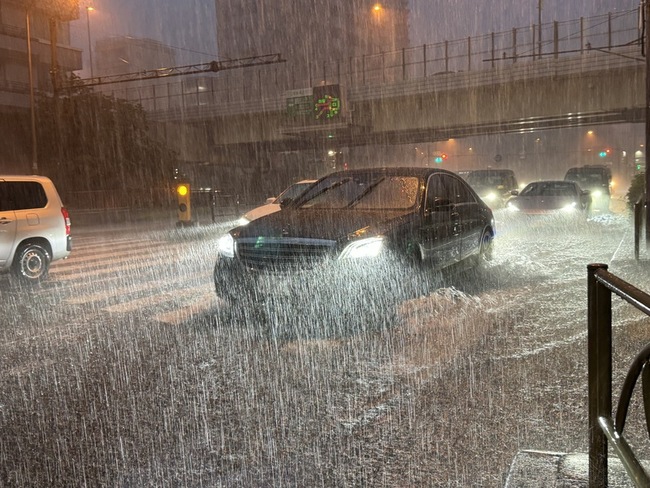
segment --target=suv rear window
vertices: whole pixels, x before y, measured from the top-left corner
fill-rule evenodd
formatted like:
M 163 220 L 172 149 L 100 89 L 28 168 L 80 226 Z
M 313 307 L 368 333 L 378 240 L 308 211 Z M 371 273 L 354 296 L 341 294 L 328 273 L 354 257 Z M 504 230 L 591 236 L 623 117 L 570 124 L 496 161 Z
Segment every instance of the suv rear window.
M 14 182 L 0 181 L 0 211 L 8 211 L 41 208 L 47 206 L 47 198 L 44 190 L 41 184 L 36 182 Z
M 609 185 L 611 178 L 611 174 L 609 170 L 597 167 L 582 167 L 580 168 L 572 168 L 567 171 L 564 179 L 567 181 L 573 181 L 578 183 L 582 188 L 589 188 L 595 186 L 601 186 L 605 187 Z

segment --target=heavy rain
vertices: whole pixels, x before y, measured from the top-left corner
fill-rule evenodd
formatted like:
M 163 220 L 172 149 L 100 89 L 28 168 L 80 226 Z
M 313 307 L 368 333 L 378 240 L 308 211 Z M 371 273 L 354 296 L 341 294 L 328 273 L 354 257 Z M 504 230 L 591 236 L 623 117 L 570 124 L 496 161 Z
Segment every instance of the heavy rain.
M 588 453 L 587 264 L 598 263 L 641 290 L 650 291 L 646 246 L 637 239 L 633 205 L 643 193 L 645 149 L 643 110 L 635 102 L 645 61 L 638 2 L 501 1 L 487 11 L 465 0 L 439 5 L 423 0 L 291 2 L 214 0 L 125 2 L 118 0 L 0 1 L 0 46 L 7 45 L 1 122 L 7 136 L 0 157 L 0 271 L 0 447 L 0 486 L 548 486 L 546 475 L 529 468 L 524 478 L 513 478 L 513 462 L 523 450 L 553 455 Z M 612 299 L 614 392 L 618 394 L 631 361 L 648 342 L 648 316 L 616 298 Z M 418 239 L 436 222 L 435 238 L 460 224 L 454 219 L 468 204 L 477 209 L 463 228 L 480 228 L 468 256 L 459 243 L 449 254 L 454 263 L 441 269 L 431 241 Z M 650 446 L 640 392 L 635 393 L 624 433 L 640 459 L 650 459 Z M 328 174 L 353 184 L 357 192 L 340 206 L 316 208 L 310 199 L 330 192 Z M 239 260 L 250 243 L 255 251 L 291 242 L 297 260 L 274 247 L 272 268 L 254 263 L 218 265 L 226 259 Z M 444 200 L 434 193 L 436 178 L 445 176 L 468 201 Z M 527 201 L 528 183 L 578 192 Z M 269 203 L 294 182 L 319 180 L 291 199 Z M 371 255 L 344 259 L 353 244 L 382 243 Z M 49 231 L 33 230 L 35 219 L 47 225 L 52 204 L 57 218 Z M 586 466 L 565 483 L 586 487 Z M 567 112 L 567 93 L 579 98 L 580 113 Z M 313 266 L 315 244 L 327 248 L 329 256 Z M 243 215 L 264 205 L 263 214 L 241 226 Z M 397 196 L 376 190 L 399 179 Z M 594 167 L 605 178 L 590 188 Z M 595 57 L 603 72 L 589 68 Z

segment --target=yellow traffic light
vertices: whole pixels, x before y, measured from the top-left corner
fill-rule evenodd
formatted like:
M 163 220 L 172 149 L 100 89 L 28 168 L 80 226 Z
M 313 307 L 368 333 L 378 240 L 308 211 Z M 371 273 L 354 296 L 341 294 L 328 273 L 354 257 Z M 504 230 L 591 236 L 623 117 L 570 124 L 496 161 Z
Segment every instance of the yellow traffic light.
M 179 224 L 183 225 L 191 223 L 191 194 L 190 187 L 189 183 L 179 183 L 176 188 L 176 191 L 178 199 L 178 216 Z
M 188 185 L 184 184 L 179 184 L 177 188 L 177 191 L 178 195 L 182 197 L 187 195 L 189 193 L 189 189 Z

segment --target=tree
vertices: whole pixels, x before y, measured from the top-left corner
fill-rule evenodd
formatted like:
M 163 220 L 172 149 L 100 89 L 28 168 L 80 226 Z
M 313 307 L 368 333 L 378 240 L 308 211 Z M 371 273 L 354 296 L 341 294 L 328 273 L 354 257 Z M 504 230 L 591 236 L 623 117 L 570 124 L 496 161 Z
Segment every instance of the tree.
M 161 141 L 155 140 L 150 132 L 146 114 L 140 105 L 77 87 L 64 96 L 56 97 L 41 94 L 37 104 L 38 150 L 40 171 L 55 180 L 62 193 L 67 194 L 82 191 L 116 191 L 131 190 L 142 193 L 143 189 L 169 187 L 176 155 Z
M 635 204 L 640 196 L 645 193 L 645 173 L 639 173 L 634 176 L 628 189 L 626 197 L 629 209 L 633 209 Z

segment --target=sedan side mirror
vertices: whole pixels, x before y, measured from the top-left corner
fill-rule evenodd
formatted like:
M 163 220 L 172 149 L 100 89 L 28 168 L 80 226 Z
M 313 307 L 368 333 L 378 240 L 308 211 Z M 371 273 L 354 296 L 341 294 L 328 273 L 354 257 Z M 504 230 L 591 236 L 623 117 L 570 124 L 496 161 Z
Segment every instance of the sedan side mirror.
M 270 197 L 266 199 L 266 204 L 270 204 L 274 202 L 275 201 L 277 197 Z
M 287 198 L 283 198 L 279 203 L 281 208 L 284 208 L 289 205 L 293 202 L 293 199 L 288 197 Z
M 517 190 L 511 190 L 510 194 L 513 196 L 517 196 L 519 193 L 519 191 Z

